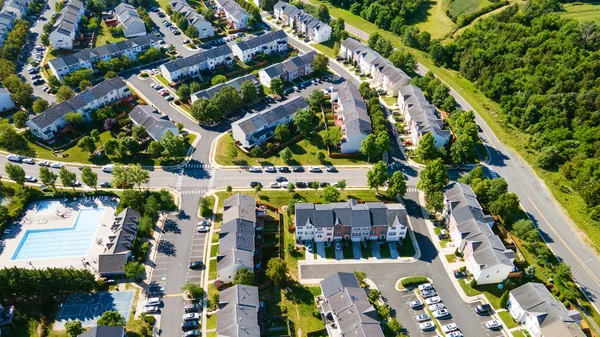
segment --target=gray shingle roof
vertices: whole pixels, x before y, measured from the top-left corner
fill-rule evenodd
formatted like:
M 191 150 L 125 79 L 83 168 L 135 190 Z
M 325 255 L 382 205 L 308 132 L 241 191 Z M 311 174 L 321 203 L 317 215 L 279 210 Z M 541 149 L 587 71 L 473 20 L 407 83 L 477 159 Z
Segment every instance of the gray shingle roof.
M 346 81 L 336 86 L 334 89 L 339 96 L 338 101 L 342 106 L 341 114 L 343 115 L 343 122 L 345 125 L 347 135 L 359 134 L 368 135 L 372 132 L 371 120 L 368 114 L 366 105 L 356 86 Z
M 194 99 L 204 98 L 208 99 L 212 97 L 224 87 L 227 86 L 231 86 L 235 88 L 239 93 L 242 83 L 246 81 L 250 81 L 255 84 L 259 83 L 257 77 L 253 74 L 249 74 L 244 76 L 238 77 L 227 82 L 218 84 L 207 89 L 196 92 L 191 95 Z
M 245 134 L 249 134 L 266 126 L 270 127 L 273 123 L 293 114 L 297 111 L 308 107 L 307 101 L 302 96 L 298 96 L 285 101 L 274 106 L 269 109 L 257 114 L 249 115 L 233 123 L 234 125 L 238 125 L 244 132 Z
M 84 5 L 81 1 L 77 0 L 72 0 L 67 3 L 64 6 L 56 20 L 56 23 L 53 30 L 65 35 L 69 35 L 75 32 L 76 28 L 77 20 L 77 16 Z
M 124 266 L 127 262 L 127 254 L 100 254 L 98 260 L 98 273 L 102 275 L 105 274 L 119 274 L 124 273 Z
M 407 106 L 408 113 L 415 122 L 419 131 L 424 134 L 430 132 L 435 135 L 438 135 L 442 137 L 448 137 L 451 131 L 442 129 L 443 121 L 435 115 L 436 108 L 426 100 L 421 89 L 413 85 L 407 85 L 400 89 L 399 95 L 403 95 L 405 103 Z
M 270 78 L 280 77 L 285 71 L 290 72 L 300 67 L 305 65 L 312 64 L 316 55 L 316 51 L 313 50 L 305 54 L 296 56 L 281 63 L 275 64 L 264 69 L 264 71 L 268 74 Z
M 232 55 L 231 49 L 228 45 L 225 45 L 203 51 L 193 55 L 187 57 L 182 59 L 177 59 L 164 64 L 165 68 L 170 72 L 176 71 L 185 68 L 189 67 L 205 62 L 210 59 L 218 58 L 219 57 L 228 55 Z
M 116 326 L 96 326 L 77 336 L 80 337 L 122 337 L 124 334 L 124 327 Z
M 254 270 L 255 233 L 256 219 L 256 205 L 254 197 L 241 194 L 237 194 L 228 198 L 224 201 L 223 224 L 219 239 L 220 247 L 219 257 L 217 261 L 217 269 L 221 270 L 235 264 L 241 264 L 248 267 L 249 270 Z
M 143 126 L 150 137 L 155 140 L 160 140 L 165 131 L 169 129 L 177 129 L 177 127 L 166 115 L 162 115 L 154 110 L 155 109 L 148 105 L 138 105 L 128 114 L 133 123 Z
M 219 305 L 221 308 L 217 313 L 217 333 L 219 336 L 240 337 L 259 337 L 261 334 L 258 320 L 259 300 L 258 288 L 253 286 L 237 285 L 222 291 L 219 298 Z
M 270 32 L 239 43 L 236 45 L 243 51 L 253 49 L 272 42 L 285 39 L 287 43 L 287 34 L 282 30 L 278 30 L 276 31 Z
M 111 227 L 111 234 L 109 237 L 109 242 L 106 243 L 108 253 L 116 254 L 125 253 L 131 250 L 137 233 L 140 216 L 140 213 L 135 210 L 130 208 L 126 208 L 116 216 L 113 224 Z

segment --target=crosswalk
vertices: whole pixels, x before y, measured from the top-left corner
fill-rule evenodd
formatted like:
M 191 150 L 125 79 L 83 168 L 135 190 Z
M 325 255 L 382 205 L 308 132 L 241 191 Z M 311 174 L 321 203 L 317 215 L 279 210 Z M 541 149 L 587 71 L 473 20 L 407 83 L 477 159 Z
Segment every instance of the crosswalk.
M 392 162 L 387 164 L 388 168 L 395 168 L 399 167 L 406 166 L 408 165 L 404 162 Z
M 184 170 L 182 169 L 181 169 L 178 177 L 177 180 L 176 186 L 176 190 L 181 190 L 182 185 L 183 181 L 183 174 Z
M 208 186 L 208 190 L 210 190 L 214 188 L 215 181 L 216 169 L 217 168 L 211 168 L 210 173 L 210 178 Z
M 187 164 L 185 167 L 185 168 L 194 169 L 202 168 L 205 169 L 211 168 L 211 165 L 207 164 Z
M 498 178 L 499 176 L 494 170 L 493 172 L 490 168 L 489 172 L 490 170 L 490 174 L 492 178 Z
M 204 194 L 209 190 L 204 189 L 202 190 L 187 190 L 181 191 L 181 194 L 184 195 L 200 194 Z
M 408 189 L 407 187 L 407 192 L 417 192 L 420 191 L 416 188 L 413 188 L 409 187 Z

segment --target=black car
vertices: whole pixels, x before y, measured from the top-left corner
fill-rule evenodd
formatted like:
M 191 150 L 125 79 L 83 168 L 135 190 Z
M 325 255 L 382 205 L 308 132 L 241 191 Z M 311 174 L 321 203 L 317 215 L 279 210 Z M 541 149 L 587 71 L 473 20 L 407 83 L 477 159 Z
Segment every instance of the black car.
M 263 185 L 259 182 L 253 181 L 254 182 L 250 182 L 250 187 L 254 188 L 255 187 L 259 185 Z
M 293 167 L 292 171 L 295 172 L 303 172 L 305 171 L 303 167 L 299 166 L 295 167 Z
M 39 78 L 41 79 L 37 79 L 32 82 L 35 85 L 40 85 L 46 83 L 43 79 Z
M 278 170 L 279 172 L 284 173 L 288 173 L 290 172 L 289 168 L 284 166 L 285 167 L 279 167 Z
M 304 182 L 296 182 L 295 184 L 297 188 L 306 188 L 307 186 L 308 185 Z
M 187 331 L 195 329 L 199 327 L 200 325 L 198 321 L 187 321 L 183 323 L 182 323 L 181 327 L 183 331 Z
M 324 188 L 325 187 L 329 185 L 331 185 L 327 182 L 320 182 L 320 187 Z
M 479 315 L 490 315 L 492 311 L 492 307 L 488 304 L 484 304 L 476 307 L 475 310 Z
M 110 188 L 110 186 L 111 186 L 109 182 L 102 182 L 104 183 L 100 184 L 101 187 L 106 188 Z
M 288 179 L 282 176 L 277 176 L 276 179 L 277 182 L 284 182 L 288 181 Z
M 184 311 L 187 313 L 197 312 L 200 311 L 201 307 L 201 305 L 199 304 L 187 304 L 186 306 L 185 304 Z
M 204 266 L 203 265 L 202 261 L 193 261 L 189 263 L 189 269 L 200 269 Z
M 460 279 L 465 278 L 467 277 L 467 273 L 463 271 L 454 271 L 454 276 L 456 279 Z

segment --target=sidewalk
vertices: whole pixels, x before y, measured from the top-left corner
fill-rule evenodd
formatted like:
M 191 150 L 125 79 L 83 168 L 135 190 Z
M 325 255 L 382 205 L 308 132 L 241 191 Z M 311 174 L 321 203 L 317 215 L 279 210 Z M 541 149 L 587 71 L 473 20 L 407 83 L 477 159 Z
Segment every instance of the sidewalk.
M 206 257 L 210 257 L 210 253 L 212 248 L 212 237 L 215 231 L 215 217 L 218 210 L 219 203 L 219 199 L 216 193 L 214 193 L 218 190 L 211 190 L 204 196 L 212 196 L 215 198 L 215 202 L 213 210 L 213 214 L 211 218 L 212 224 L 209 232 L 206 237 L 205 246 L 204 258 L 205 264 L 203 282 L 202 286 L 205 291 L 205 295 L 203 299 L 202 325 L 202 336 L 207 336 L 207 318 L 208 310 L 207 306 L 208 302 L 209 274 L 210 259 Z M 198 215 L 200 218 L 200 208 L 198 208 Z M 211 244 L 207 243 L 211 242 Z

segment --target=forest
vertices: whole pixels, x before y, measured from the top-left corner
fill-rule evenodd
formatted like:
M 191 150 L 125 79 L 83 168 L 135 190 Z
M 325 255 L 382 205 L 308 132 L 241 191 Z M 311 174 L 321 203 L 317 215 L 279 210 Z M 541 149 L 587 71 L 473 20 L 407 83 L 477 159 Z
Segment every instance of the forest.
M 570 182 L 568 188 L 577 192 L 586 202 L 592 219 L 600 224 L 600 79 L 600 41 L 598 28 L 594 22 L 580 22 L 559 16 L 560 4 L 557 0 L 531 0 L 523 9 L 513 5 L 498 14 L 481 20 L 450 44 L 444 45 L 435 42 L 430 49 L 430 54 L 437 64 L 458 70 L 462 76 L 473 82 L 487 96 L 500 104 L 502 110 L 497 118 L 504 124 L 522 131 L 528 136 L 523 147 L 536 153 L 537 165 L 543 169 L 560 172 L 564 178 Z

